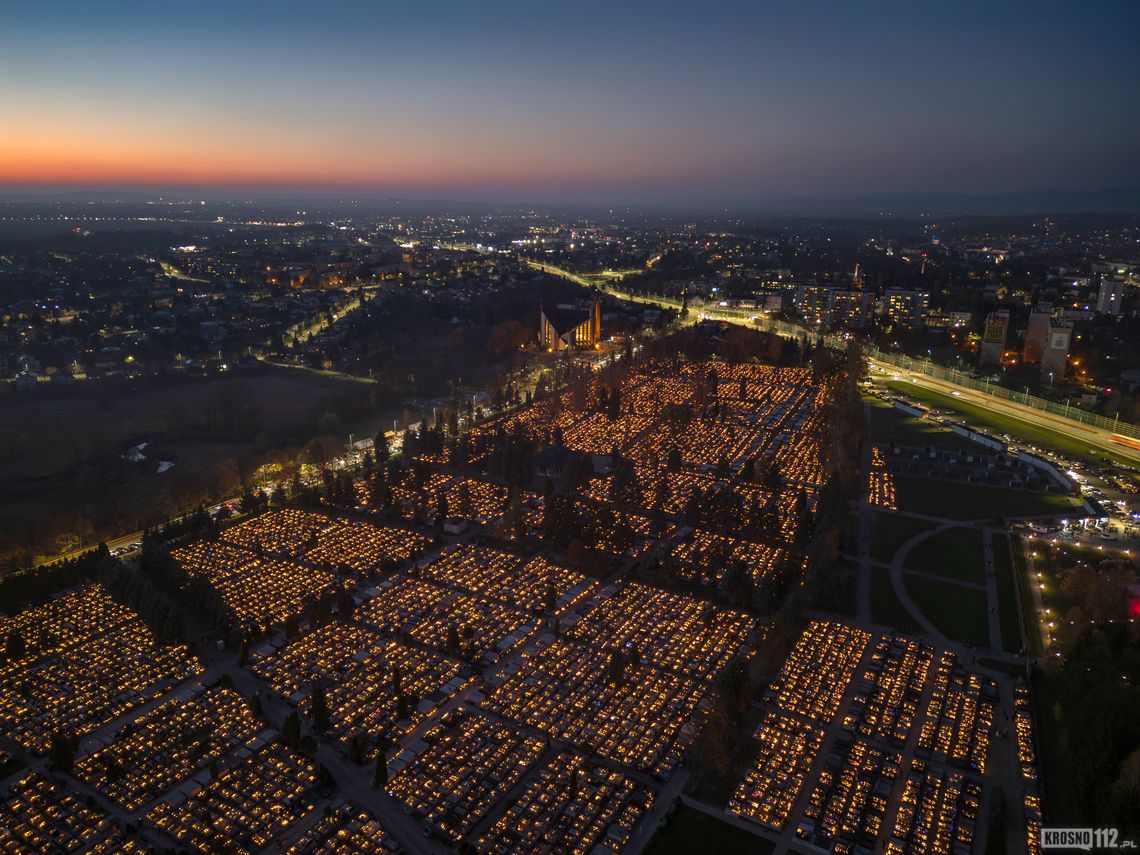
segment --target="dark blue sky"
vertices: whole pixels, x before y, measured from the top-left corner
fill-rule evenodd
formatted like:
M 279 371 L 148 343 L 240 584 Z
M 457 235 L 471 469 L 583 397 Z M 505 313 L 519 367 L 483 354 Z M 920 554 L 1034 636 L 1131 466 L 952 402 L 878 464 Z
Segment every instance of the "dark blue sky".
M 711 203 L 920 189 L 975 192 L 1140 185 L 1140 52 L 1140 2 L 926 3 L 793 2 L 781 3 L 305 2 L 9 2 L 0 11 L 0 184 L 131 186 L 220 185 L 359 188 L 394 194 L 544 201 Z

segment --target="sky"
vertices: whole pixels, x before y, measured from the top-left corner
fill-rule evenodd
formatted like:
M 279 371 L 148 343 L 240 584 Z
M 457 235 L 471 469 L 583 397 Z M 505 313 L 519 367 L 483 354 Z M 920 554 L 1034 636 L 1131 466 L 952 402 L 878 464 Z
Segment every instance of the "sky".
M 898 2 L 799 0 L 795 2 L 543 2 L 449 2 L 196 0 L 5 0 L 0 7 L 0 188 L 167 189 L 181 187 L 289 190 L 498 201 L 701 204 L 907 191 L 997 192 L 1057 189 L 1089 190 L 1140 185 L 1140 51 L 1140 2 L 1118 2 Z

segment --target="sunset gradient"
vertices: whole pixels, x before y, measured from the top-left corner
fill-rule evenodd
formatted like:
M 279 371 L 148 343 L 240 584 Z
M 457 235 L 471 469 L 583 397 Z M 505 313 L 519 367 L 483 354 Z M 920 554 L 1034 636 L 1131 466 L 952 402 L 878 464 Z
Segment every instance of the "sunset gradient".
M 984 4 L 712 3 L 481 3 L 389 4 L 372 2 L 286 3 L 21 2 L 0 11 L 0 186 L 232 186 L 349 188 L 428 196 L 459 194 L 474 198 L 627 201 L 739 200 L 766 196 L 873 190 L 1095 188 L 1140 183 L 1140 115 L 1134 108 L 1140 69 L 1134 46 L 1140 7 L 1133 3 L 1049 4 L 1051 15 L 1040 14 L 1042 4 Z

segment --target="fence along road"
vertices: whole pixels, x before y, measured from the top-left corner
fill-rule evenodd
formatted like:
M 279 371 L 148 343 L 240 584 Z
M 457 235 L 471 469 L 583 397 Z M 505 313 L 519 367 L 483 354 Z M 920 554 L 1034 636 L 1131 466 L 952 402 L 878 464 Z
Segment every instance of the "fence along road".
M 1091 448 L 1109 452 L 1140 466 L 1140 448 L 1115 440 L 1114 435 L 1140 442 L 1140 425 L 1110 419 L 1072 407 L 1014 391 L 931 363 L 896 354 L 887 354 L 869 347 L 866 352 L 871 361 L 910 379 L 919 380 L 937 391 L 955 395 L 965 402 L 1032 425 L 1063 432 L 1088 443 Z M 767 318 L 745 309 L 716 306 L 689 309 L 694 319 L 713 319 L 752 327 L 788 338 L 801 339 L 811 337 L 811 333 L 799 325 Z M 596 287 L 612 296 L 628 301 L 679 308 L 681 301 L 663 296 L 642 296 L 623 291 L 606 281 L 592 282 L 583 277 L 547 264 L 530 262 L 534 268 L 569 279 L 577 284 Z M 827 334 L 819 337 L 827 346 L 842 350 L 847 344 L 842 336 Z

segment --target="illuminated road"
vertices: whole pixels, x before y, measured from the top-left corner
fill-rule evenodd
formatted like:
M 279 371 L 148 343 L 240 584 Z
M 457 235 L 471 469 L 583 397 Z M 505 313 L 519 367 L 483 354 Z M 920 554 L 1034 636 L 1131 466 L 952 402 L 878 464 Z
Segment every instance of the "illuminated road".
M 1054 430 L 1088 443 L 1091 449 L 1110 452 L 1118 457 L 1125 458 L 1136 465 L 1140 465 L 1140 452 L 1112 440 L 1112 432 L 1041 411 L 1012 401 L 993 397 L 984 393 L 918 373 L 891 366 L 884 366 L 878 369 L 879 373 L 908 380 L 922 386 L 954 397 L 964 402 L 987 410 L 999 415 L 1039 427 Z
M 963 402 L 1030 425 L 1059 432 L 1087 443 L 1090 449 L 1110 453 L 1140 467 L 1140 451 L 1111 440 L 1113 432 L 1042 411 L 1013 401 L 995 397 L 966 387 L 901 368 L 883 360 L 878 360 L 883 363 L 882 373 L 910 380 L 935 391 L 954 396 Z M 567 279 L 585 287 L 597 287 L 617 298 L 633 302 L 655 304 L 679 309 L 681 302 L 661 297 L 641 297 L 624 292 L 604 283 L 592 282 L 582 276 L 549 264 L 527 261 L 532 267 Z M 755 312 L 715 306 L 691 308 L 689 322 L 710 319 L 757 328 Z

